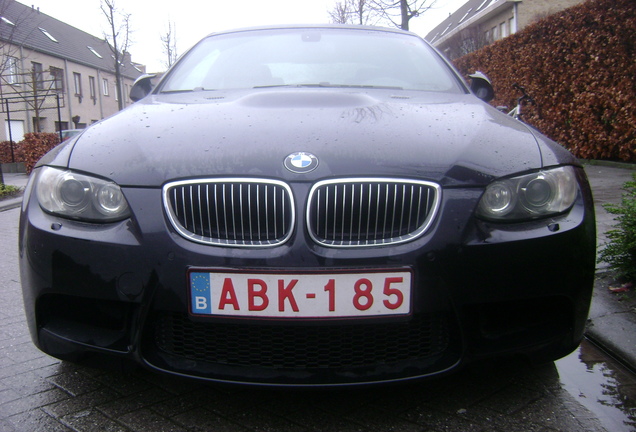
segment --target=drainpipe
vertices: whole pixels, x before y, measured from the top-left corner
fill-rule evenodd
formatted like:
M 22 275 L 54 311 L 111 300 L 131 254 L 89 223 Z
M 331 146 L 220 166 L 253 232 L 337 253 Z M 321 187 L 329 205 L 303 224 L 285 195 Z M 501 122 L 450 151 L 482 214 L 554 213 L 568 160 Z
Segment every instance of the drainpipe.
M 28 102 L 25 100 L 24 104 L 25 108 L 25 114 L 26 132 L 33 132 L 32 117 Z M 25 70 L 24 57 L 23 46 L 20 46 L 20 52 L 21 72 L 18 76 L 24 76 L 23 74 Z M 20 83 L 23 85 L 26 83 Z
M 97 72 L 97 94 L 99 102 L 100 120 L 104 118 L 103 107 L 103 84 L 102 79 L 101 70 L 98 69 Z
M 72 121 L 73 114 L 72 110 L 72 106 L 71 89 L 69 83 L 69 75 L 68 60 L 64 59 L 65 76 L 66 94 L 66 101 L 68 112 L 68 117 L 69 121 L 68 122 L 69 126 Z M 72 130 L 72 126 L 67 128 Z M 61 124 L 60 127 L 61 129 Z

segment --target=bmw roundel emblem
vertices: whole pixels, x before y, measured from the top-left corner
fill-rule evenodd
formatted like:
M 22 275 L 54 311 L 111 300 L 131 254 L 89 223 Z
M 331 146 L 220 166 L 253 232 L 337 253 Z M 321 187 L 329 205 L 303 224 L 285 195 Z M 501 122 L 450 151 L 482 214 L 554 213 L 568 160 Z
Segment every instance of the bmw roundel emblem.
M 284 165 L 289 171 L 297 173 L 306 173 L 312 171 L 317 168 L 318 164 L 318 160 L 316 156 L 310 153 L 304 152 L 296 152 L 287 156 L 284 162 Z

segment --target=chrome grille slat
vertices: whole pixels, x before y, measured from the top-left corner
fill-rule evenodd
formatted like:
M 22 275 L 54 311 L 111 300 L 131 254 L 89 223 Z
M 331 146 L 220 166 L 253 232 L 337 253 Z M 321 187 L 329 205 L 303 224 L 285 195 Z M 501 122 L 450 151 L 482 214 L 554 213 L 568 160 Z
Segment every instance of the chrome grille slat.
M 268 188 L 266 184 L 264 193 L 265 195 L 264 199 L 265 213 L 265 225 L 266 227 L 269 226 L 269 219 L 268 215 L 269 211 L 268 204 Z
M 172 182 L 164 186 L 163 191 L 164 206 L 171 224 L 180 235 L 195 242 L 221 246 L 246 247 L 264 247 L 278 245 L 288 240 L 293 231 L 295 218 L 293 197 L 289 186 L 282 182 L 266 179 L 236 178 L 224 178 L 222 179 L 208 179 Z
M 223 207 L 222 205 L 224 220 L 224 226 L 225 228 L 222 232 L 220 225 L 218 228 L 219 235 L 219 239 L 221 239 L 222 234 L 220 233 L 225 232 L 227 233 L 228 222 L 227 224 L 228 219 L 227 216 L 226 194 L 226 186 L 227 185 L 223 184 L 222 191 Z M 227 239 L 227 235 L 225 239 L 226 241 Z
M 308 210 L 306 214 L 308 231 L 313 240 L 322 245 L 332 247 L 356 247 L 379 246 L 400 243 L 412 240 L 424 234 L 436 216 L 440 202 L 441 188 L 436 184 L 429 182 L 401 179 L 371 178 L 353 178 L 323 181 L 314 185 L 310 192 Z

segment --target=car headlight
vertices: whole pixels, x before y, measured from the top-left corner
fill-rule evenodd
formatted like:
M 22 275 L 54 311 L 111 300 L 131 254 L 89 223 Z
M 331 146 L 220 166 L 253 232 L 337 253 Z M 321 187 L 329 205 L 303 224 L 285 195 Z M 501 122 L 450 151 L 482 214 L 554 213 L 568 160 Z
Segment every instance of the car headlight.
M 40 205 L 45 211 L 62 217 L 95 222 L 110 222 L 130 217 L 130 212 L 127 202 L 119 186 L 112 182 L 66 170 L 62 170 L 49 167 L 43 167 L 38 177 L 36 186 L 37 196 Z
M 564 166 L 506 179 L 495 181 L 487 187 L 478 205 L 477 215 L 482 218 L 497 221 L 518 221 L 539 218 L 549 216 L 567 211 L 574 204 L 578 191 L 576 176 L 573 166 Z

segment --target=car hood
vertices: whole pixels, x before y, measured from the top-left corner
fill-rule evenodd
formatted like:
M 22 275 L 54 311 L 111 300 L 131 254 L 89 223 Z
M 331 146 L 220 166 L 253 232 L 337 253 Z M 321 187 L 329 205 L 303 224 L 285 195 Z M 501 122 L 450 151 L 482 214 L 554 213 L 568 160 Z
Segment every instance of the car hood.
M 74 142 L 68 161 L 68 167 L 103 176 L 123 186 L 159 186 L 170 180 L 214 176 L 242 176 L 276 178 L 288 181 L 307 181 L 338 176 L 385 176 L 424 179 L 447 185 L 485 185 L 494 178 L 541 167 L 543 153 L 558 154 L 552 158 L 558 161 L 568 156 L 523 124 L 513 120 L 470 95 L 457 95 L 422 92 L 398 92 L 390 90 L 285 89 L 259 89 L 242 92 L 195 92 L 148 97 L 118 114 L 91 127 Z M 310 152 L 318 158 L 319 165 L 313 172 L 301 174 L 288 171 L 282 162 L 292 152 Z

